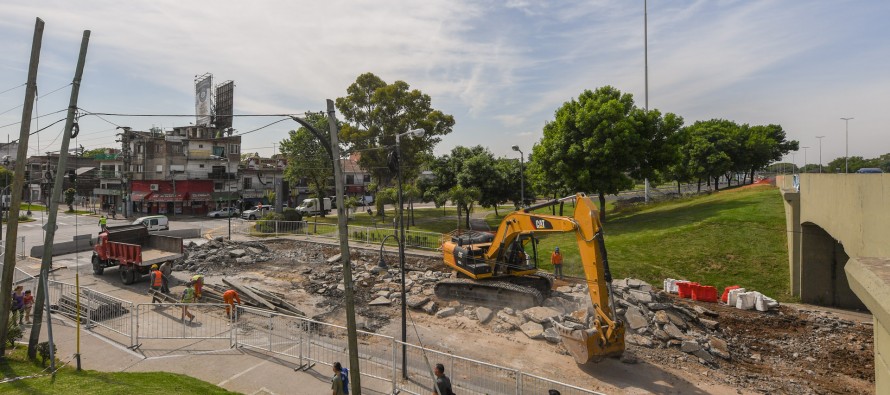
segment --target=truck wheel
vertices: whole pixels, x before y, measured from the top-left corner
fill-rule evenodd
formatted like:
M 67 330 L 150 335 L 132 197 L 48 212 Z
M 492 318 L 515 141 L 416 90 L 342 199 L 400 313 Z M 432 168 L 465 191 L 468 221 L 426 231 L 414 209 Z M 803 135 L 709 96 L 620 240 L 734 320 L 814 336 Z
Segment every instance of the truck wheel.
M 92 262 L 93 272 L 96 275 L 102 275 L 104 272 L 104 267 L 101 266 L 101 262 L 98 256 L 93 254 L 92 258 Z
M 128 285 L 133 284 L 135 281 L 135 271 L 130 269 L 124 268 L 119 269 L 121 279 L 123 283 L 123 284 Z

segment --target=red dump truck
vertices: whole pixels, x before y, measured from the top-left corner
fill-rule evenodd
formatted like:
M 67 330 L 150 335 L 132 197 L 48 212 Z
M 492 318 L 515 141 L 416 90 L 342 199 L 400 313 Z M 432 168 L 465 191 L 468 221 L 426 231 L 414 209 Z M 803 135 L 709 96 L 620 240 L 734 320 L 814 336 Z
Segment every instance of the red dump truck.
M 143 224 L 108 227 L 99 234 L 97 243 L 93 245 L 92 265 L 94 274 L 102 275 L 105 268 L 117 266 L 123 283 L 128 285 L 133 283 L 142 276 L 149 273 L 151 265 L 174 260 L 183 256 L 183 242 L 181 237 L 164 236 L 155 234 L 149 234 L 148 229 Z

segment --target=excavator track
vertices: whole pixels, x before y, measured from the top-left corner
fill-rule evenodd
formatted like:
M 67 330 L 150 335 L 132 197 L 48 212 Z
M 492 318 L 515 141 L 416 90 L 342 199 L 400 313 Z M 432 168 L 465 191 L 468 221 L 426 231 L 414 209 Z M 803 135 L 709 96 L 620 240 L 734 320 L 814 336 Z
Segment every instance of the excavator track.
M 545 297 L 535 288 L 519 285 L 505 281 L 477 281 L 469 279 L 446 279 L 438 282 L 434 287 L 435 294 L 438 298 L 448 300 L 457 300 L 463 302 L 472 302 L 488 306 L 507 307 L 522 309 L 541 305 Z

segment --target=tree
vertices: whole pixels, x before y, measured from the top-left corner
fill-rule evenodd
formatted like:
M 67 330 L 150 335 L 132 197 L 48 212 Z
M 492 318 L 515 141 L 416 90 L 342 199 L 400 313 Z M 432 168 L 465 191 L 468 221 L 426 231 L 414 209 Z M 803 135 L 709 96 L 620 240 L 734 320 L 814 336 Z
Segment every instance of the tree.
M 333 164 L 327 150 L 319 140 L 306 127 L 302 127 L 297 130 L 290 131 L 288 138 L 281 141 L 280 146 L 280 151 L 287 159 L 287 166 L 283 174 L 293 185 L 303 178 L 307 180 L 315 196 L 319 198 L 325 197 L 329 188 L 329 180 L 333 179 Z M 325 115 L 317 114 L 310 114 L 306 120 L 318 130 L 323 132 L 328 130 L 328 119 Z
M 678 151 L 677 147 L 681 138 L 679 132 L 683 125 L 683 118 L 673 113 L 668 113 L 663 116 L 659 110 L 655 109 L 648 111 L 636 107 L 630 114 L 630 118 L 634 124 L 637 150 L 636 156 L 637 164 L 630 174 L 637 179 L 649 179 L 655 182 L 659 177 L 671 164 L 676 162 Z
M 488 206 L 498 199 L 494 197 L 498 192 L 492 191 L 498 187 L 497 181 L 489 185 L 490 180 L 498 177 L 495 170 L 493 154 L 482 146 L 466 147 L 457 145 L 450 153 L 435 159 L 432 164 L 431 168 L 436 177 L 435 181 L 436 189 L 440 191 L 446 191 L 451 199 L 458 207 L 459 216 L 462 212 L 466 217 L 467 226 L 469 227 L 469 215 L 475 202 L 483 198 Z M 470 198 L 476 198 L 471 202 L 466 200 Z
M 74 210 L 73 206 L 75 198 L 76 192 L 77 191 L 73 188 L 68 188 L 68 189 L 64 191 L 64 197 L 66 205 L 68 205 L 69 210 L 67 211 L 72 212 L 74 211 Z
M 419 165 L 430 158 L 434 146 L 440 141 L 441 137 L 450 133 L 454 124 L 453 117 L 433 108 L 429 96 L 416 89 L 411 90 L 408 83 L 401 81 L 388 84 L 372 73 L 366 73 L 357 77 L 356 81 L 347 88 L 347 96 L 336 99 L 336 105 L 345 120 L 340 133 L 341 140 L 351 148 L 364 150 L 359 163 L 361 167 L 369 171 L 379 183 L 388 184 L 396 174 L 387 168 L 388 150 L 375 150 L 371 148 L 391 147 L 395 145 L 395 135 L 413 129 L 420 128 L 425 130 L 425 136 L 418 138 L 411 137 L 400 139 L 403 180 L 414 180 L 418 171 Z
M 738 125 L 731 121 L 719 119 L 713 119 L 708 121 L 698 121 L 686 129 L 689 137 L 683 149 L 689 151 L 689 160 L 687 164 L 694 175 L 700 179 L 704 178 L 708 180 L 713 179 L 715 183 L 715 190 L 719 189 L 718 178 L 733 169 L 733 160 L 729 153 L 736 152 L 738 144 L 736 137 Z M 701 183 L 699 180 L 699 190 Z
M 631 95 L 622 93 L 613 87 L 605 86 L 594 91 L 586 90 L 576 99 L 565 103 L 555 112 L 555 119 L 544 126 L 544 135 L 538 147 L 533 148 L 531 162 L 539 162 L 534 167 L 544 173 L 535 177 L 559 179 L 557 184 L 574 191 L 590 191 L 599 195 L 601 220 L 605 220 L 605 194 L 615 194 L 634 185 L 627 173 L 640 168 L 637 156 L 642 148 L 636 122 L 631 116 L 635 105 Z
M 770 124 L 771 125 L 753 126 L 744 125 L 742 128 L 747 130 L 745 142 L 743 142 L 745 151 L 748 152 L 749 158 L 748 164 L 749 168 L 744 170 L 750 170 L 750 180 L 753 182 L 754 173 L 758 170 L 762 169 L 771 163 L 782 159 L 786 154 L 799 148 L 799 142 L 794 140 L 790 141 L 786 140 L 786 134 L 780 125 Z
M 474 187 L 467 188 L 459 184 L 449 189 L 449 196 L 451 200 L 458 208 L 458 216 L 460 217 L 462 211 L 465 215 L 465 223 L 466 229 L 470 229 L 470 215 L 473 209 L 474 202 L 478 201 L 481 195 L 480 191 Z

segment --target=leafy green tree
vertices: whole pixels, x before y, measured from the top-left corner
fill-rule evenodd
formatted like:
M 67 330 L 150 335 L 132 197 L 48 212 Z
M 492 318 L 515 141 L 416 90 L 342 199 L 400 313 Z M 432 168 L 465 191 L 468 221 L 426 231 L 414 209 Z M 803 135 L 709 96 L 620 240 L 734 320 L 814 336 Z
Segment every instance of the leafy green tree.
M 636 121 L 630 116 L 635 108 L 631 94 L 623 94 L 613 87 L 605 86 L 594 91 L 586 90 L 576 99 L 565 103 L 556 111 L 555 119 L 544 126 L 544 135 L 539 145 L 532 150 L 531 162 L 546 163 L 533 166 L 542 171 L 544 177 L 559 179 L 559 185 L 574 191 L 589 191 L 599 195 L 601 219 L 605 220 L 605 194 L 615 194 L 634 185 L 628 173 L 640 168 L 637 156 L 642 148 Z M 536 180 L 540 179 L 541 175 L 536 175 Z
M 288 137 L 280 142 L 280 151 L 287 159 L 287 166 L 283 174 L 292 184 L 296 184 L 300 179 L 305 178 L 308 182 L 312 191 L 316 197 L 325 197 L 329 189 L 329 180 L 333 180 L 333 164 L 327 150 L 319 140 L 305 127 L 290 131 Z M 306 120 L 318 130 L 322 132 L 329 130 L 327 117 L 320 114 L 310 114 Z
M 691 169 L 693 174 L 700 179 L 715 180 L 715 190 L 719 189 L 719 177 L 729 172 L 734 167 L 731 154 L 738 149 L 738 142 L 736 138 L 738 125 L 731 121 L 719 119 L 714 119 L 707 121 L 699 121 L 686 128 L 689 135 L 686 146 L 681 149 L 689 151 L 689 161 L 688 165 Z
M 371 148 L 390 147 L 395 145 L 395 135 L 413 129 L 420 128 L 425 130 L 425 135 L 419 138 L 413 137 L 402 138 L 400 144 L 403 180 L 413 180 L 419 171 L 419 165 L 431 157 L 433 147 L 440 141 L 441 137 L 450 133 L 454 124 L 453 117 L 433 108 L 429 96 L 416 89 L 411 89 L 408 83 L 401 81 L 388 84 L 372 73 L 366 73 L 357 77 L 356 81 L 347 88 L 347 96 L 336 99 L 337 108 L 346 120 L 340 131 L 341 140 L 351 148 L 364 150 Z M 389 150 L 371 150 L 364 151 L 359 162 L 363 169 L 367 169 L 378 182 L 388 185 L 395 175 L 387 166 Z
M 679 132 L 683 125 L 683 118 L 673 113 L 662 114 L 659 110 L 655 109 L 648 111 L 636 107 L 629 115 L 634 124 L 637 151 L 635 157 L 637 164 L 630 174 L 638 180 L 647 179 L 654 182 L 658 180 L 663 173 L 672 164 L 676 162 L 678 154 L 678 146 L 681 138 Z
M 68 189 L 64 191 L 64 197 L 66 205 L 68 205 L 69 210 L 67 211 L 72 212 L 74 211 L 73 204 L 75 199 L 76 191 L 74 188 L 68 188 Z
M 522 196 L 522 182 L 520 178 L 520 164 L 518 160 L 506 158 L 495 159 L 494 167 L 497 178 L 491 181 L 497 185 L 494 190 L 493 199 L 499 204 L 501 204 L 512 201 L 515 207 L 519 208 L 522 204 L 521 200 Z M 526 190 L 525 192 L 527 200 L 534 195 L 533 190 L 529 185 L 525 185 Z M 523 177 L 528 177 L 528 169 L 525 165 Z M 499 215 L 497 205 L 495 205 L 495 214 Z M 529 184 L 529 180 L 525 180 L 525 184 Z
M 786 138 L 786 133 L 780 125 L 771 124 L 767 125 L 751 126 L 745 125 L 741 128 L 746 129 L 745 138 L 742 144 L 748 156 L 747 169 L 738 169 L 741 170 L 750 170 L 749 177 L 750 182 L 753 182 L 754 173 L 758 170 L 762 169 L 771 163 L 780 160 L 791 151 L 796 151 L 799 147 L 799 142 L 794 140 L 788 141 Z
M 854 173 L 861 168 L 874 167 L 879 167 L 879 161 L 868 160 L 861 156 L 851 156 L 849 159 L 849 173 Z M 838 172 L 844 174 L 847 162 L 844 157 L 838 157 L 827 164 L 827 169 L 823 169 L 823 172 L 831 173 Z
M 465 214 L 465 223 L 466 229 L 470 229 L 470 215 L 473 209 L 474 203 L 480 199 L 481 193 L 477 188 L 473 187 L 468 188 L 459 184 L 449 189 L 449 198 L 458 208 L 458 215 L 460 218 L 461 212 Z

